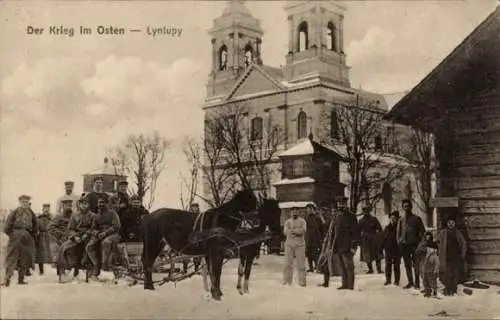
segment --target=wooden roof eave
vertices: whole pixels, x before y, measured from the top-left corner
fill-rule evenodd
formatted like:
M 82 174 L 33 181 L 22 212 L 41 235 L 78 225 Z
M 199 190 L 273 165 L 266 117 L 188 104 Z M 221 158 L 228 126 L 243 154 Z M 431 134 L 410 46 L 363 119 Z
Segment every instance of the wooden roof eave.
M 460 67 L 464 68 L 468 61 L 475 58 L 479 54 L 485 52 L 496 51 L 491 53 L 493 56 L 498 53 L 492 44 L 490 39 L 498 39 L 498 32 L 500 23 L 500 6 L 494 11 L 464 39 L 452 52 L 406 95 L 384 116 L 386 120 L 393 121 L 398 123 L 415 127 L 425 131 L 435 132 L 437 122 L 442 115 L 446 113 L 446 108 L 449 104 L 443 103 L 443 97 L 434 95 L 437 89 L 436 84 L 445 83 L 450 86 L 459 81 L 464 81 L 465 77 L 456 77 L 460 72 Z

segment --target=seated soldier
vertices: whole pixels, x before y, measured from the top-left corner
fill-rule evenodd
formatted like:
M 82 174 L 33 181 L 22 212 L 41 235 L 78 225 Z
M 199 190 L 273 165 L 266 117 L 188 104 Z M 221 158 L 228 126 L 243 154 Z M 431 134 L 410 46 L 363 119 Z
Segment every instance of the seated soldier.
M 130 205 L 127 209 L 123 211 L 120 217 L 121 226 L 120 233 L 122 241 L 129 242 L 135 242 L 142 241 L 142 216 L 150 214 L 142 205 L 138 196 L 132 196 L 130 200 Z
M 72 216 L 69 223 L 67 232 L 68 232 L 67 240 L 63 243 L 59 249 L 57 260 L 58 270 L 58 275 L 60 271 L 59 268 L 65 270 L 74 267 L 74 276 L 77 277 L 81 262 L 85 252 L 85 247 L 91 237 L 90 230 L 93 220 L 94 213 L 89 210 L 88 198 L 82 197 L 79 201 L 80 212 Z
M 103 197 L 98 199 L 98 212 L 94 215 L 92 225 L 90 230 L 91 238 L 86 247 L 87 254 L 93 266 L 93 273 L 92 277 L 95 281 L 99 273 L 99 265 L 103 265 L 103 270 L 109 270 L 112 266 L 113 253 L 117 252 L 117 244 L 120 239 L 119 231 L 120 229 L 120 220 L 117 213 L 109 208 L 108 200 Z M 99 244 L 101 248 L 101 252 L 98 252 Z
M 72 208 L 73 205 L 72 200 L 62 200 L 62 213 L 57 215 L 51 222 L 48 226 L 47 230 L 50 235 L 55 239 L 58 247 L 61 246 L 64 241 L 66 241 L 67 234 L 67 230 L 71 216 L 73 215 Z

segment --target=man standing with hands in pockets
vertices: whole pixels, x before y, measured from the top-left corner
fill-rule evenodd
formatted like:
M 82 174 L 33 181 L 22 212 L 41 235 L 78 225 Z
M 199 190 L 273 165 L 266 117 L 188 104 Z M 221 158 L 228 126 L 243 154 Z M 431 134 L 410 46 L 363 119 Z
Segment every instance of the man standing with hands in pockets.
M 286 236 L 285 249 L 285 264 L 283 272 L 283 281 L 285 285 L 291 285 L 293 277 L 293 260 L 296 259 L 298 275 L 298 281 L 300 286 L 305 287 L 306 283 L 305 256 L 305 235 L 307 228 L 306 222 L 303 218 L 299 217 L 296 209 L 294 208 L 292 212 L 292 217 L 287 220 L 284 225 L 284 235 Z

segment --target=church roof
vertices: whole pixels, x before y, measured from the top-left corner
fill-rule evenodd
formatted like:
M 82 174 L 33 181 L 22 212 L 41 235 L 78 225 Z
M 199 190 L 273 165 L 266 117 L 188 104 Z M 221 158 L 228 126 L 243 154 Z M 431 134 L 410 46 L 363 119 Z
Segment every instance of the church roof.
M 117 174 L 114 168 L 107 157 L 106 158 L 105 156 L 103 165 L 100 166 L 91 172 L 86 174 L 87 175 L 97 176 L 102 175 L 108 175 L 119 176 L 121 175 Z

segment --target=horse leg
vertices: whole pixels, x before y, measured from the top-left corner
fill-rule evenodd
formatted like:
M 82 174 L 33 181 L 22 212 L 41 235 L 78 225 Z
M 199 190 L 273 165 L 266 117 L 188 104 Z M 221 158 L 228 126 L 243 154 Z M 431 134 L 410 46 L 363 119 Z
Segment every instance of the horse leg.
M 219 251 L 217 251 L 216 254 L 215 273 L 216 289 L 218 293 L 222 298 L 223 294 L 223 293 L 220 287 L 222 271 L 222 269 L 224 257 L 223 253 Z
M 249 293 L 249 280 L 253 264 L 255 257 L 255 255 L 250 254 L 248 255 L 247 255 L 245 263 L 244 276 L 243 292 L 245 293 Z
M 144 290 L 154 290 L 154 287 L 152 277 L 152 271 L 154 262 L 157 256 L 161 250 L 161 246 L 150 241 L 146 235 L 144 242 L 142 257 L 142 261 L 144 272 Z M 160 247 L 160 249 L 157 248 Z
M 240 254 L 239 264 L 238 269 L 238 279 L 236 288 L 241 295 L 243 294 L 242 287 L 241 283 L 243 278 L 245 265 L 245 258 L 246 258 L 244 254 Z
M 205 262 L 202 267 L 201 273 L 203 282 L 203 285 L 204 291 L 208 293 L 209 292 L 208 279 L 207 280 L 208 272 L 208 260 L 209 259 L 205 258 Z
M 221 296 L 220 291 L 218 288 L 217 273 L 218 256 L 215 251 L 217 250 L 213 248 L 210 248 L 208 257 L 209 265 L 208 265 L 211 283 L 211 290 L 210 288 L 211 295 L 214 300 L 221 300 Z

